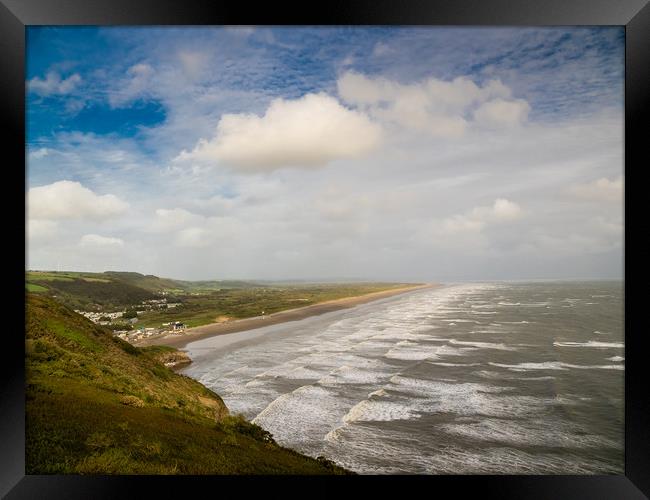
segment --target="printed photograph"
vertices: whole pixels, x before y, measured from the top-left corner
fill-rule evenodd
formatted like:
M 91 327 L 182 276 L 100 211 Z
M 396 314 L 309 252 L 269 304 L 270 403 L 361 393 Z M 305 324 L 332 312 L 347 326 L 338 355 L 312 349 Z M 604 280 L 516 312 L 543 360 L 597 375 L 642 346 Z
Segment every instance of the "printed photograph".
M 137 26 L 133 27 L 26 26 L 26 239 L 25 410 L 26 474 L 334 475 L 589 474 L 624 474 L 624 27 Z

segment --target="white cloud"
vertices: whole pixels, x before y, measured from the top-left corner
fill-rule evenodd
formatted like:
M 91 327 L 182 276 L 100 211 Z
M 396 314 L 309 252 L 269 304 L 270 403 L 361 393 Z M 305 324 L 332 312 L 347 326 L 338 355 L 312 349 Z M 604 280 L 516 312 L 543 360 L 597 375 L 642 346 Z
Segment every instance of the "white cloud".
M 507 224 L 522 217 L 524 213 L 518 204 L 503 198 L 497 198 L 492 205 L 475 207 L 463 213 L 450 216 L 445 218 L 425 221 L 412 229 L 410 239 L 414 247 L 424 247 L 453 259 L 461 259 L 467 257 L 478 259 L 490 258 L 504 253 L 511 244 L 510 240 L 513 234 L 519 236 L 519 232 Z
M 622 202 L 623 198 L 623 178 L 620 176 L 612 181 L 604 177 L 586 184 L 578 185 L 570 188 L 570 192 L 577 197 L 583 199 L 593 201 L 618 202 Z
M 622 222 L 605 218 L 606 217 L 598 216 L 589 221 L 588 227 L 601 236 L 614 237 L 621 239 L 624 233 L 624 226 Z
M 128 104 L 137 99 L 148 95 L 151 87 L 151 81 L 155 71 L 151 65 L 144 63 L 138 63 L 129 68 L 125 77 L 116 83 L 117 90 L 108 95 L 108 101 L 112 108 L 118 108 Z
M 84 218 L 95 219 L 101 219 L 121 214 L 130 206 L 113 194 L 98 195 L 78 182 L 63 180 L 48 185 L 36 187 L 29 189 L 28 196 L 27 210 L 30 218 L 47 220 Z
M 105 237 L 100 235 L 94 234 L 87 234 L 82 236 L 80 240 L 80 246 L 84 247 L 101 248 L 120 248 L 124 246 L 124 241 L 121 239 L 113 237 Z
M 204 217 L 200 216 L 181 208 L 167 209 L 160 208 L 155 211 L 156 217 L 151 229 L 162 232 L 173 231 L 193 223 L 195 224 L 204 222 Z
M 381 42 L 377 42 L 373 48 L 373 52 L 372 53 L 373 57 L 379 57 L 387 55 L 393 52 L 393 50 L 386 44 Z
M 530 108 L 529 104 L 523 99 L 517 99 L 508 101 L 499 98 L 482 104 L 474 113 L 474 117 L 477 122 L 483 125 L 512 125 L 524 123 L 527 119 Z
M 499 221 L 504 220 L 513 220 L 518 218 L 522 215 L 522 211 L 519 205 L 506 199 L 500 198 L 495 200 L 494 204 L 490 207 L 477 207 L 472 212 L 475 216 L 487 220 Z
M 298 167 L 320 167 L 334 160 L 360 157 L 378 147 L 382 134 L 380 126 L 372 122 L 365 114 L 345 108 L 335 98 L 322 94 L 308 94 L 297 100 L 274 99 L 262 117 L 251 114 L 224 114 L 218 124 L 216 134 L 212 140 L 202 139 L 191 152 L 184 151 L 176 158 L 180 161 L 221 162 L 246 170 L 267 170 L 289 166 Z
M 41 159 L 47 156 L 50 152 L 48 148 L 40 148 L 36 150 L 29 152 L 29 159 Z
M 35 242 L 50 239 L 56 235 L 58 227 L 57 222 L 48 220 L 34 219 L 29 219 L 27 222 L 27 230 L 28 242 Z
M 200 52 L 186 51 L 179 51 L 178 56 L 185 74 L 189 78 L 193 80 L 199 77 L 202 73 L 208 60 L 208 55 Z
M 345 66 L 350 66 L 354 64 L 355 62 L 355 57 L 352 55 L 348 55 L 342 60 L 340 64 L 342 67 Z
M 35 77 L 28 81 L 28 89 L 33 92 L 43 96 L 68 94 L 73 91 L 82 80 L 81 76 L 76 73 L 69 76 L 68 78 L 62 79 L 61 75 L 56 72 L 52 71 L 47 73 L 46 78 L 42 79 L 38 77 Z
M 442 221 L 442 227 L 443 231 L 448 233 L 480 231 L 488 224 L 516 220 L 522 216 L 522 211 L 519 205 L 504 198 L 498 198 L 492 206 L 482 206 L 474 208 L 466 214 L 452 216 Z
M 256 32 L 255 28 L 251 26 L 229 26 L 224 28 L 223 28 L 225 32 L 244 38 L 250 37 L 252 35 Z
M 383 78 L 371 78 L 355 72 L 346 72 L 337 81 L 338 92 L 343 100 L 364 110 L 379 120 L 395 124 L 410 130 L 414 130 L 441 137 L 461 137 L 473 123 L 499 127 L 521 124 L 526 120 L 530 107 L 526 101 L 512 98 L 510 89 L 498 80 L 492 80 L 480 86 L 464 76 L 448 81 L 432 78 L 412 84 L 403 84 Z
M 177 246 L 189 248 L 200 248 L 208 246 L 212 243 L 212 233 L 206 228 L 194 226 L 182 230 L 178 232 L 175 242 Z

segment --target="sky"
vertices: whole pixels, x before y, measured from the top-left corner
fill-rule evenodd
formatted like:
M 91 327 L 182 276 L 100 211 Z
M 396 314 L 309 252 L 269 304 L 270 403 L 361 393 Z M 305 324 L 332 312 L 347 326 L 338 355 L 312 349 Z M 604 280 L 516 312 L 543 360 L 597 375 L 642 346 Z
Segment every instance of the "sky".
M 624 32 L 622 27 L 475 28 L 456 27 L 27 27 L 26 67 L 27 269 L 94 271 L 125 270 L 180 279 L 258 279 L 439 281 L 547 279 L 623 279 Z

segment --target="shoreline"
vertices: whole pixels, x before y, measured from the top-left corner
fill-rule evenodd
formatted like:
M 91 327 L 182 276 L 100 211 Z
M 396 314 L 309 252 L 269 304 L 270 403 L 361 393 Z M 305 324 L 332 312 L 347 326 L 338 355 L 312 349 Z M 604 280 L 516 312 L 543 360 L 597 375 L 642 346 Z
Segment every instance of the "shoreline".
M 331 300 L 297 308 L 281 311 L 262 317 L 245 318 L 222 323 L 213 323 L 187 329 L 183 335 L 169 335 L 152 339 L 147 339 L 134 345 L 139 346 L 164 345 L 180 349 L 192 342 L 216 336 L 256 329 L 285 322 L 296 321 L 325 313 L 349 308 L 377 300 L 394 296 L 409 292 L 442 286 L 443 285 L 435 283 L 426 284 L 387 290 L 357 296 Z

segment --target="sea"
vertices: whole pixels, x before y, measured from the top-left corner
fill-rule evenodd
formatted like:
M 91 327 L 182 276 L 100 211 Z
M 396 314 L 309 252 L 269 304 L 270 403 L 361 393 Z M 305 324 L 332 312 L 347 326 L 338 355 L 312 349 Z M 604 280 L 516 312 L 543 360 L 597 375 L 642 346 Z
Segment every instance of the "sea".
M 622 474 L 624 470 L 624 287 L 622 281 L 578 282 L 544 282 L 457 283 L 412 292 L 305 319 L 192 342 L 186 348 L 194 362 L 182 371 L 221 395 L 232 414 L 240 413 L 270 432 L 278 443 L 311 456 L 324 456 L 359 474 Z

